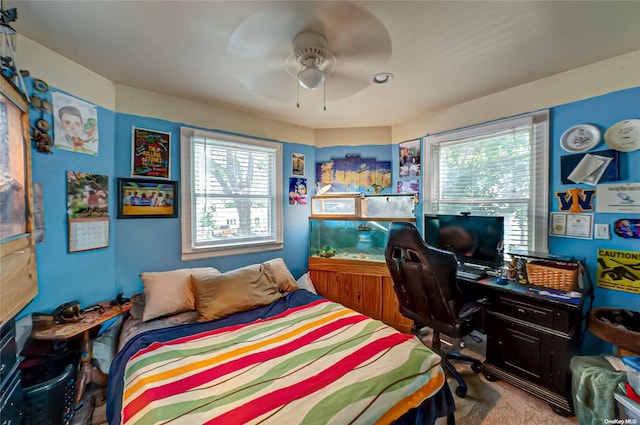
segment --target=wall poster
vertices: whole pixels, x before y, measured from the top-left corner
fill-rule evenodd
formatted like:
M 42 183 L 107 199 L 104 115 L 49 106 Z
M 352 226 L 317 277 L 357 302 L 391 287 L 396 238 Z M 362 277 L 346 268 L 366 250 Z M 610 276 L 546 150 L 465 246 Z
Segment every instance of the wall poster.
M 292 153 L 292 173 L 293 175 L 304 176 L 305 172 L 305 158 L 304 154 L 296 153 Z
M 341 158 L 334 158 L 328 161 L 316 163 L 316 187 L 329 187 L 329 192 L 359 192 L 365 194 L 378 194 L 391 193 L 391 161 L 378 161 L 374 158 L 362 158 L 357 154 L 351 154 Z
M 132 176 L 159 178 L 170 179 L 170 133 L 149 130 L 133 127 L 132 142 Z
M 628 292 L 636 294 L 640 294 L 640 252 L 634 251 L 625 251 L 601 248 L 598 251 L 598 257 L 597 286 L 604 288 Z
M 398 176 L 401 178 L 404 177 L 421 176 L 421 166 L 420 159 L 421 155 L 420 150 L 421 142 L 419 138 L 414 140 L 407 141 L 399 144 L 399 172 Z
M 307 205 L 307 178 L 289 178 L 289 205 Z
M 63 93 L 53 91 L 52 95 L 54 126 L 54 147 L 75 152 L 97 156 L 99 148 L 97 107 L 89 103 Z

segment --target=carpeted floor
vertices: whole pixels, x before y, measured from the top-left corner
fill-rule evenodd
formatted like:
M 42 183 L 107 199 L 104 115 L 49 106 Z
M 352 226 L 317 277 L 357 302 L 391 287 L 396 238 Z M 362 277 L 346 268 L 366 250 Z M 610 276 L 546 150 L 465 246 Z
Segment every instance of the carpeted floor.
M 463 376 L 468 386 L 468 392 L 466 398 L 462 399 L 455 395 L 456 381 L 452 378 L 448 378 L 449 385 L 453 393 L 456 404 L 456 425 L 496 425 L 500 424 L 519 425 L 573 425 L 578 424 L 576 417 L 564 417 L 557 414 L 552 410 L 548 403 L 521 390 L 503 381 L 488 382 L 482 374 L 475 374 L 468 365 L 454 362 L 456 368 Z M 460 351 L 484 361 L 485 341 L 481 334 L 472 334 L 483 339 L 476 343 L 469 337 L 465 337 L 464 341 L 468 346 Z M 442 418 L 437 421 L 435 425 L 446 425 L 446 419 Z M 430 335 L 423 341 L 430 346 Z

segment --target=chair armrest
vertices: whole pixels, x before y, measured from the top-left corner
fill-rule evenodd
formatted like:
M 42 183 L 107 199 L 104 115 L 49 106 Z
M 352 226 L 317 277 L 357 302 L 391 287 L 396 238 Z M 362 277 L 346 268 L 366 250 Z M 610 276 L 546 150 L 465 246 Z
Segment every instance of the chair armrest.
M 480 299 L 465 303 L 462 307 L 458 315 L 462 320 L 466 320 L 470 318 L 488 304 L 488 300 L 489 299 L 485 298 Z

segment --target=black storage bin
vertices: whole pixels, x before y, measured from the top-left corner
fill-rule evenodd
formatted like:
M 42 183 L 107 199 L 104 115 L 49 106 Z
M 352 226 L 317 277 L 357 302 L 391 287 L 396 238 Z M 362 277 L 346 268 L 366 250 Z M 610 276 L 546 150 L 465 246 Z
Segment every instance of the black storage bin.
M 60 374 L 52 378 L 23 389 L 25 412 L 23 422 L 24 425 L 49 425 L 70 424 L 74 413 L 74 404 L 76 385 L 77 367 L 73 364 L 68 364 Z

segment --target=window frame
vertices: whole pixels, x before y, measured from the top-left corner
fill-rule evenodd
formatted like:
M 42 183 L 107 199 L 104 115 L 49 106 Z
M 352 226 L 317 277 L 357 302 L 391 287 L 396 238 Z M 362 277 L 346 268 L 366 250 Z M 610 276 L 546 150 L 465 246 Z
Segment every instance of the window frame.
M 282 191 L 282 170 L 283 166 L 282 149 L 282 144 L 277 142 L 229 133 L 214 131 L 207 131 L 186 127 L 180 127 L 181 155 L 180 155 L 181 175 L 180 219 L 181 225 L 181 261 L 186 261 L 268 251 L 283 249 L 283 214 Z M 275 209 L 275 241 L 260 241 L 250 242 L 244 241 L 232 242 L 223 246 L 211 247 L 200 247 L 196 248 L 193 242 L 192 227 L 194 216 L 192 205 L 193 159 L 193 137 L 201 137 L 218 140 L 225 142 L 261 147 L 266 147 L 275 150 L 275 168 L 274 172 L 275 196 L 273 204 Z
M 539 252 L 548 252 L 549 200 L 550 185 L 549 166 L 549 110 L 543 110 L 481 124 L 427 136 L 426 143 L 424 163 L 428 165 L 429 172 L 424 173 L 424 184 L 423 213 L 428 214 L 437 214 L 438 212 L 432 196 L 432 187 L 438 171 L 434 165 L 438 162 L 432 157 L 433 146 L 449 143 L 493 133 L 528 124 L 533 125 L 533 133 L 531 175 L 530 215 L 529 223 L 533 240 L 529 250 Z

